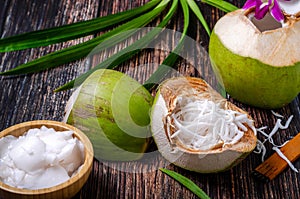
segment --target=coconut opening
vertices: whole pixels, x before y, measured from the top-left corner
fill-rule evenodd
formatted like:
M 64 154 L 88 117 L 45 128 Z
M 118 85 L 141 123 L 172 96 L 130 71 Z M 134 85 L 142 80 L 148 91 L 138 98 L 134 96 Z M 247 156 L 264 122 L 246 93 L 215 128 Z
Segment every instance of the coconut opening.
M 272 30 L 279 29 L 277 28 L 281 28 L 285 25 L 284 24 L 277 21 L 276 21 L 270 13 L 267 13 L 264 18 L 259 20 L 254 17 L 254 12 L 252 12 L 247 15 L 247 16 L 251 22 L 255 25 L 257 29 L 261 32 Z
M 216 103 L 214 101 L 188 96 L 189 97 L 183 96 L 177 98 L 176 107 L 166 116 L 166 129 L 170 142 L 191 151 L 204 151 L 228 147 L 238 143 L 247 131 L 249 127 L 253 129 L 254 128 L 252 120 L 248 118 L 247 114 L 232 110 L 228 110 L 223 107 L 227 100 L 220 101 Z
M 278 0 L 278 2 L 279 6 L 285 17 L 284 21 L 280 22 L 274 19 L 274 17 L 269 13 L 271 12 L 267 12 L 263 19 L 259 19 L 259 20 L 254 17 L 255 11 L 254 7 L 246 12 L 246 15 L 251 22 L 255 25 L 257 29 L 261 32 L 278 29 L 286 26 L 290 23 L 290 19 L 294 20 L 300 17 L 300 1 L 298 0 Z

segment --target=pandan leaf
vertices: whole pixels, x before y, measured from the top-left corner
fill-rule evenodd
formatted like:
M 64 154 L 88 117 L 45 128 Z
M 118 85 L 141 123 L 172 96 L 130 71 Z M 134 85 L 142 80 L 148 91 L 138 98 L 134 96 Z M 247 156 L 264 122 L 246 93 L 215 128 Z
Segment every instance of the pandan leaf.
M 200 10 L 198 6 L 195 2 L 194 0 L 187 0 L 187 2 L 189 6 L 194 13 L 202 24 L 206 31 L 209 36 L 210 36 L 211 32 L 209 27 Z
M 127 31 L 131 31 L 131 34 L 127 34 L 124 39 L 124 37 L 115 37 L 110 43 L 106 42 L 106 45 L 101 45 L 102 49 L 98 49 L 99 51 L 114 45 L 120 41 L 124 40 L 135 32 L 135 30 L 146 25 L 161 13 L 165 8 L 170 0 L 162 0 L 153 10 L 118 27 L 102 35 L 90 40 L 83 43 L 72 46 L 49 54 L 29 62 L 21 65 L 8 71 L 0 73 L 0 75 L 16 75 L 30 73 L 38 72 L 47 69 L 51 68 L 73 61 L 77 60 L 86 56 L 97 46 L 104 41 L 122 32 Z
M 208 4 L 221 10 L 225 12 L 231 12 L 238 9 L 237 7 L 230 3 L 226 1 L 222 0 L 202 0 L 202 2 Z
M 43 30 L 40 30 L 0 39 L 0 52 L 6 52 L 38 47 L 58 43 L 85 36 L 96 33 L 104 29 L 120 23 L 134 18 L 148 11 L 158 4 L 162 0 L 153 0 L 143 6 L 130 10 L 110 15 L 89 20 L 56 27 Z
M 161 168 L 160 170 L 164 173 L 168 175 L 180 183 L 195 194 L 200 198 L 203 199 L 210 199 L 210 197 L 199 187 L 193 182 L 189 179 L 176 172 L 166 169 Z
M 182 50 L 185 38 L 188 30 L 189 24 L 189 9 L 186 0 L 180 0 L 182 9 L 183 9 L 184 19 L 184 25 L 182 34 L 180 39 L 177 45 L 173 51 L 169 54 L 163 62 L 158 68 L 149 78 L 144 84 L 144 87 L 149 90 L 150 90 L 158 83 L 159 83 L 164 80 L 166 76 L 170 73 L 175 66 L 175 64 L 179 58 L 180 51 Z
M 113 69 L 119 65 L 120 64 L 128 60 L 134 55 L 141 51 L 143 48 L 147 47 L 148 44 L 153 41 L 154 38 L 159 35 L 159 34 L 168 23 L 174 14 L 177 8 L 178 4 L 178 0 L 173 0 L 173 2 L 168 12 L 158 26 L 147 33 L 146 35 L 129 46 L 121 50 L 105 60 L 90 70 L 71 81 L 56 89 L 55 91 L 57 92 L 70 89 L 78 86 L 90 75 L 95 71 L 99 69 Z
M 170 0 L 153 0 L 142 7 L 120 13 L 100 18 L 104 24 L 100 25 L 100 29 L 118 24 L 123 21 L 124 18 L 131 20 L 104 34 L 86 42 L 69 47 L 49 54 L 19 66 L 11 70 L 0 73 L 0 75 L 17 75 L 37 72 L 64 64 L 73 61 L 77 60 L 86 56 L 95 50 L 95 47 L 101 45 L 97 48 L 98 52 L 114 45 L 126 39 L 135 33 L 137 29 L 143 27 L 160 14 L 166 7 Z M 184 14 L 184 27 L 183 34 L 178 44 L 165 60 L 155 73 L 146 81 L 145 88 L 153 82 L 159 82 L 163 80 L 167 73 L 171 71 L 170 68 L 174 66 L 179 57 L 179 54 L 183 47 L 184 39 L 187 32 L 189 21 L 189 6 L 203 25 L 209 35 L 210 31 L 196 3 L 192 0 L 180 0 Z M 91 73 L 100 68 L 109 68 L 114 69 L 120 64 L 127 60 L 137 53 L 148 44 L 159 34 L 159 30 L 153 30 L 140 40 L 112 56 L 91 70 L 59 88 L 55 91 L 70 89 L 84 81 Z M 43 31 L 48 32 L 54 35 L 49 42 L 53 43 L 64 40 L 70 39 L 76 36 L 77 37 L 88 34 L 92 30 L 93 24 L 97 22 L 98 18 L 90 21 L 76 23 Z M 204 2 L 226 11 L 237 9 L 236 7 L 229 3 L 221 0 L 202 0 Z M 172 6 L 164 20 L 158 27 L 164 27 L 163 22 L 167 22 L 171 18 L 177 7 L 177 0 L 174 0 Z M 41 36 L 43 32 L 36 31 L 36 33 L 28 33 L 27 40 L 22 44 L 14 46 L 22 46 L 25 48 L 29 47 L 29 43 L 35 35 L 34 34 Z M 71 31 L 73 26 L 76 33 L 69 35 L 67 34 L 57 38 L 54 33 L 62 28 Z M 80 24 L 86 26 L 91 25 L 86 32 L 76 28 Z M 11 41 L 12 41 L 19 36 L 13 36 Z M 126 31 L 127 35 L 122 35 L 121 33 Z M 156 6 L 152 11 L 147 11 L 151 9 L 156 5 Z M 4 43 L 11 38 L 6 38 Z M 146 13 L 140 16 L 141 13 Z M 3 47 L 7 50 L 9 48 Z M 34 39 L 36 42 L 36 37 Z

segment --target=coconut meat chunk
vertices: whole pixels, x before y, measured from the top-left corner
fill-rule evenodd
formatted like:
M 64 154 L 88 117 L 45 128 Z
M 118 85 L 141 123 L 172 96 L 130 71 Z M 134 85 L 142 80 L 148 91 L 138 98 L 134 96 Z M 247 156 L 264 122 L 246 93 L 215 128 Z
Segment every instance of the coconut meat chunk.
M 194 99 L 191 97 L 185 97 L 183 96 L 178 98 L 175 109 L 167 116 L 167 120 L 173 124 L 168 126 L 169 127 L 168 131 L 170 135 L 171 142 L 176 142 L 184 148 L 191 150 L 200 150 L 204 151 L 234 145 L 244 136 L 244 134 L 248 129 L 247 127 L 252 125 L 253 121 L 248 118 L 246 114 L 235 111 L 222 108 L 222 102 L 216 103 L 207 99 Z

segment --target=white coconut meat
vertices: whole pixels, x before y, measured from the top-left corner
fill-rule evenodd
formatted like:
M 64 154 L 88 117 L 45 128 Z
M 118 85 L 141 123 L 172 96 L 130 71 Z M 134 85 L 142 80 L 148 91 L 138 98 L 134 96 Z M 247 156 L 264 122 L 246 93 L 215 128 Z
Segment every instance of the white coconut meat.
M 23 136 L 16 137 L 9 135 L 0 139 L 0 181 L 14 187 L 28 189 L 39 189 L 52 187 L 62 183 L 70 179 L 81 167 L 84 161 L 84 147 L 81 141 L 74 137 L 72 131 L 62 131 L 58 132 L 53 129 L 43 126 L 40 128 L 35 128 L 28 130 Z
M 175 139 L 182 143 L 182 145 L 191 150 L 209 150 L 220 147 L 224 147 L 235 144 L 244 136 L 244 132 L 247 131 L 247 127 L 244 125 L 251 126 L 253 122 L 248 118 L 246 114 L 236 111 L 223 109 L 220 103 L 216 103 L 213 101 L 205 99 L 199 99 L 187 96 L 179 96 L 177 101 L 176 108 L 167 117 L 167 131 L 171 141 Z M 171 133 L 172 129 L 174 129 L 174 133 Z M 173 122 L 173 126 L 169 124 Z
M 300 23 L 298 17 L 291 17 L 286 21 L 283 27 L 268 14 L 264 19 L 260 21 L 261 25 L 257 25 L 258 21 L 252 20 L 252 13 L 248 10 L 239 9 L 226 15 L 220 19 L 214 29 L 215 34 L 218 36 L 223 45 L 235 54 L 237 54 L 241 56 L 253 58 L 259 60 L 264 63 L 269 65 L 279 67 L 290 66 L 300 61 L 300 42 L 299 38 L 300 30 Z
M 222 171 L 232 167 L 242 159 L 256 147 L 256 133 L 253 122 L 246 112 L 240 109 L 223 98 L 201 79 L 180 77 L 168 80 L 161 85 L 156 98 L 153 108 L 151 126 L 154 139 L 160 152 L 167 160 L 176 165 L 189 170 L 205 173 Z

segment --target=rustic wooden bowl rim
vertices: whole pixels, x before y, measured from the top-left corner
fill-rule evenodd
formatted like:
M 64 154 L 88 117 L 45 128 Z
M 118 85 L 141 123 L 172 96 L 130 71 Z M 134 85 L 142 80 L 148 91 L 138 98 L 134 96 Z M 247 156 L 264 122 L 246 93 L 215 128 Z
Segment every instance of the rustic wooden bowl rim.
M 90 169 L 93 163 L 93 158 L 94 154 L 92 145 L 90 141 L 85 134 L 78 129 L 72 126 L 65 123 L 56 121 L 48 120 L 36 120 L 34 121 L 30 121 L 17 124 L 10 127 L 0 132 L 0 138 L 5 137 L 3 136 L 14 134 L 12 132 L 23 128 L 26 131 L 22 132 L 24 133 L 32 128 L 38 128 L 42 126 L 45 126 L 49 128 L 53 128 L 57 131 L 73 130 L 74 136 L 78 138 L 83 144 L 85 149 L 85 159 L 83 164 L 78 172 L 67 181 L 58 185 L 48 188 L 38 189 L 34 190 L 17 188 L 6 184 L 0 181 L 0 189 L 2 189 L 9 192 L 26 195 L 36 195 L 48 193 L 57 191 L 66 188 L 70 186 L 83 177 Z M 57 129 L 54 128 L 59 128 Z

